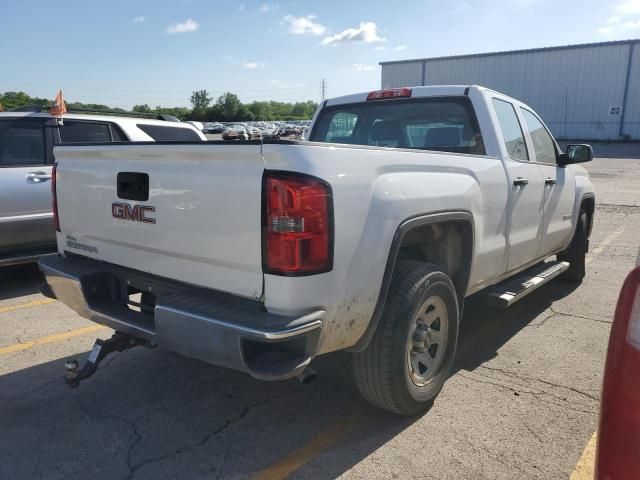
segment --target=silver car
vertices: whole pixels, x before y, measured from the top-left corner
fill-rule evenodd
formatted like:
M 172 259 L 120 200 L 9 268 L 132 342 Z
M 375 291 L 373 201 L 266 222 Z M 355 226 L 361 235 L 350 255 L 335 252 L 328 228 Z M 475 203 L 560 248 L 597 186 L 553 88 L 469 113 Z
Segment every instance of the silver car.
M 187 123 L 124 117 L 66 114 L 61 125 L 50 114 L 33 111 L 0 112 L 0 266 L 33 261 L 38 255 L 56 252 L 56 241 L 51 204 L 51 175 L 54 162 L 53 145 L 60 143 L 93 143 L 141 141 L 176 140 L 202 141 L 207 138 Z

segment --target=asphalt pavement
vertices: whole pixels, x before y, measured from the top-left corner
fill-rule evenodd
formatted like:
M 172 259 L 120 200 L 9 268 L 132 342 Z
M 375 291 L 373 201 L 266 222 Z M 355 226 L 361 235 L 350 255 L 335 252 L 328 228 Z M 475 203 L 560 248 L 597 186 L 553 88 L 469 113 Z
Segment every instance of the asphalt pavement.
M 151 350 L 139 348 L 109 357 L 96 375 L 74 390 L 62 382 L 64 360 L 74 357 L 84 360 L 96 337 L 107 338 L 112 332 L 81 318 L 64 306 L 37 293 L 42 277 L 33 265 L 0 270 L 0 479 L 272 479 L 276 478 L 315 479 L 345 478 L 352 479 L 426 478 L 441 479 L 569 479 L 597 427 L 601 381 L 610 325 L 620 285 L 637 258 L 640 235 L 640 159 L 600 158 L 587 165 L 597 189 L 597 209 L 585 281 L 580 286 L 556 280 L 505 311 L 491 310 L 480 294 L 467 300 L 454 372 L 430 412 L 409 420 L 378 410 L 361 400 L 351 381 L 347 353 L 331 354 L 313 362 L 320 379 L 307 386 L 294 381 L 263 384 L 244 374 L 214 367 L 158 348 Z

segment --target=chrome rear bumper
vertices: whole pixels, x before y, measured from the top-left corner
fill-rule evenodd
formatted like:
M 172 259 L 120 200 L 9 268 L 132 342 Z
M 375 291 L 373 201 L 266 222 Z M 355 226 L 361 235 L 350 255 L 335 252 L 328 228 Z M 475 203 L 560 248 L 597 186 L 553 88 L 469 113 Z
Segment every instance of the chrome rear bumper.
M 247 372 L 256 378 L 264 380 L 280 380 L 294 377 L 305 369 L 317 352 L 322 330 L 322 322 L 327 312 L 319 310 L 297 317 L 275 315 L 266 311 L 260 302 L 189 285 L 118 266 L 81 257 L 55 255 L 39 260 L 39 266 L 46 278 L 49 289 L 57 299 L 88 319 L 112 328 L 117 331 L 145 339 L 175 352 L 213 364 Z M 152 300 L 142 311 L 134 311 L 129 305 L 131 292 L 139 292 Z

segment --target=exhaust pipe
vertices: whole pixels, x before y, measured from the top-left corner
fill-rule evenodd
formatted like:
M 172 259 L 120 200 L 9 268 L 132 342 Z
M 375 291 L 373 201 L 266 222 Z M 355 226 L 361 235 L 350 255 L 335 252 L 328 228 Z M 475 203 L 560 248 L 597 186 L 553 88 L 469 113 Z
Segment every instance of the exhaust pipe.
M 296 378 L 301 384 L 306 385 L 311 383 L 315 381 L 318 377 L 317 372 L 310 367 L 305 368 L 300 374 L 296 375 Z

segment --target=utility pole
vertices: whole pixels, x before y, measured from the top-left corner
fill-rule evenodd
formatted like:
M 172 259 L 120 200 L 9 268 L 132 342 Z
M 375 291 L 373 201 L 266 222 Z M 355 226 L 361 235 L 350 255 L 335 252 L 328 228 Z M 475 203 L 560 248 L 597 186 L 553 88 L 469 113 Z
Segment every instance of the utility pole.
M 327 85 L 326 79 L 322 79 L 321 84 L 321 102 L 324 102 L 325 99 L 326 101 Z

